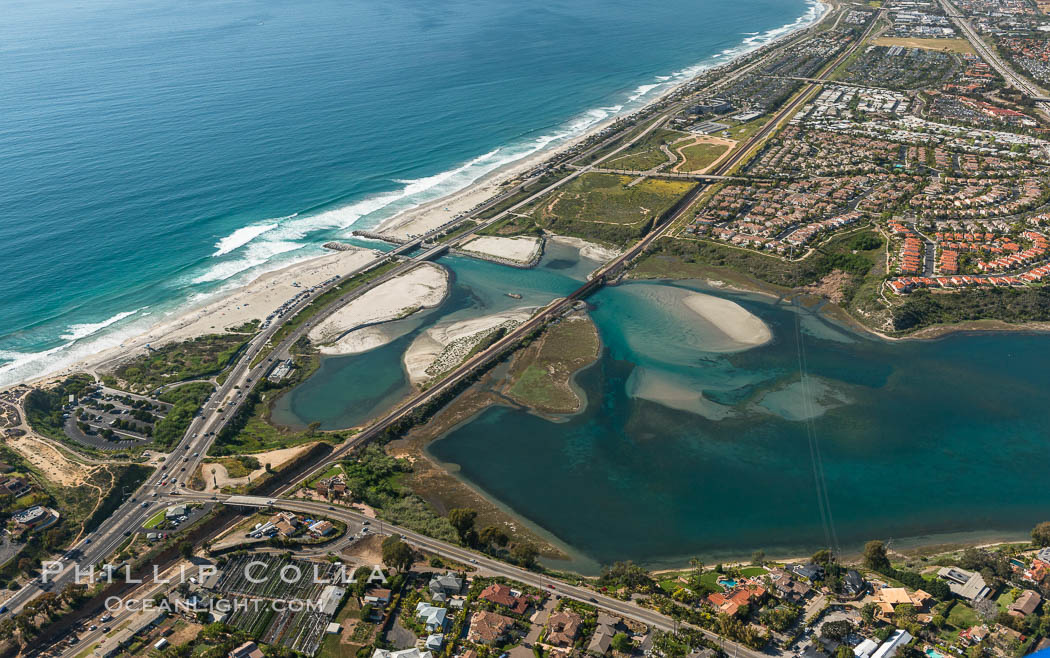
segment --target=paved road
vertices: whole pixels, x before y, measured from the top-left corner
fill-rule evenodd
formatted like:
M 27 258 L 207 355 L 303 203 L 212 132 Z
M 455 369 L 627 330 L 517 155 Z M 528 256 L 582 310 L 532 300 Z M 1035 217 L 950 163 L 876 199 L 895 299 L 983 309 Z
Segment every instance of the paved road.
M 662 630 L 671 630 L 676 627 L 673 620 L 651 609 L 642 607 L 632 602 L 625 602 L 585 588 L 573 586 L 537 573 L 520 568 L 453 544 L 446 543 L 400 527 L 384 524 L 384 534 L 400 534 L 406 542 L 419 549 L 475 567 L 486 574 L 501 576 L 539 588 L 558 595 L 597 605 L 604 609 L 645 623 Z M 361 525 L 366 521 L 376 522 L 355 511 L 343 507 L 312 501 L 258 497 L 257 501 L 245 506 L 272 509 L 279 509 L 335 518 L 349 524 Z M 714 633 L 701 629 L 711 639 L 722 644 L 728 653 L 753 658 L 777 655 L 772 649 L 767 654 L 722 638 Z M 194 493 L 186 496 L 182 500 L 212 500 L 203 494 Z M 228 500 L 229 496 L 219 496 L 220 501 Z
M 200 415 L 193 420 L 184 437 L 162 469 L 158 469 L 114 514 L 62 559 L 62 571 L 52 579 L 53 587 L 62 587 L 72 580 L 75 564 L 88 565 L 99 563 L 168 501 L 198 497 L 173 483 L 162 488 L 159 483 L 175 477 L 182 485 L 203 460 L 212 442 L 243 402 L 247 393 L 266 373 L 272 362 L 265 359 L 253 367 L 252 362 L 267 350 L 274 335 L 289 320 L 330 289 L 378 265 L 405 256 L 450 228 L 449 223 L 385 254 L 305 296 L 276 321 L 249 340 L 227 378 L 206 403 Z M 625 253 L 599 269 L 592 280 L 566 298 L 556 300 L 486 350 L 474 355 L 431 389 L 412 398 L 364 429 L 304 477 L 325 468 L 328 464 L 461 383 L 477 369 L 552 318 L 559 316 L 593 291 L 665 233 L 698 197 L 703 186 L 698 184 L 673 214 Z M 447 243 L 430 249 L 398 265 L 371 282 L 355 289 L 310 321 L 296 328 L 270 352 L 271 359 L 282 358 L 293 343 L 321 318 L 345 302 L 466 240 L 477 230 L 496 222 L 532 201 L 592 169 L 585 166 L 480 224 L 477 228 Z M 590 591 L 566 586 L 485 557 L 489 569 L 540 586 L 552 586 L 562 595 L 591 599 Z M 713 173 L 723 175 L 744 159 L 808 94 L 802 94 Z M 670 621 L 655 613 L 610 598 L 601 602 L 609 608 L 663 628 L 670 628 Z M 461 559 L 483 559 L 463 550 L 419 535 L 410 536 L 417 545 Z M 595 161 L 595 165 L 627 149 L 657 127 L 682 105 L 678 104 L 618 148 Z M 36 580 L 16 592 L 5 607 L 15 614 L 43 588 Z M 836 64 L 855 48 L 856 44 L 837 60 Z M 458 221 L 472 219 L 474 215 L 466 215 Z M 747 656 L 749 650 L 738 648 Z

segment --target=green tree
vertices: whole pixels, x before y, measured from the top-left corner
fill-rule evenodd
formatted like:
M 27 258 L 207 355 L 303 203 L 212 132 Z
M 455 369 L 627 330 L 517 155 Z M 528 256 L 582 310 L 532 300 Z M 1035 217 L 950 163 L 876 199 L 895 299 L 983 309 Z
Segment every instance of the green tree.
M 633 649 L 633 644 L 630 638 L 624 632 L 620 632 L 615 634 L 611 641 L 612 648 L 617 651 L 623 653 L 628 653 Z
M 834 560 L 833 553 L 827 548 L 816 551 L 811 557 L 811 562 L 825 566 L 830 565 Z
M 488 526 L 481 531 L 480 536 L 481 541 L 486 545 L 496 547 L 505 547 L 509 541 L 509 537 L 505 531 L 497 526 Z
M 835 658 L 854 658 L 854 653 L 847 645 L 843 644 L 837 647 L 835 654 Z
M 471 535 L 477 515 L 475 510 L 468 508 L 454 508 L 449 511 L 448 515 L 448 519 L 450 523 L 456 531 L 461 541 L 465 542 Z
M 885 545 L 881 541 L 873 540 L 866 543 L 863 556 L 864 566 L 875 571 L 882 571 L 890 567 L 890 563 Z
M 178 547 L 180 553 L 184 558 L 189 559 L 193 554 L 193 547 L 192 543 L 188 542 L 181 542 Z
M 527 568 L 531 568 L 535 566 L 539 553 L 536 547 L 532 544 L 528 542 L 518 542 L 511 548 L 511 555 L 518 563 Z
M 1031 533 L 1033 543 L 1040 547 L 1045 547 L 1050 546 L 1050 521 L 1046 521 L 1038 524 L 1034 527 Z
M 395 534 L 386 538 L 382 544 L 382 560 L 384 564 L 400 572 L 407 570 L 413 564 L 415 557 L 414 552 L 410 546 L 402 540 L 400 535 Z

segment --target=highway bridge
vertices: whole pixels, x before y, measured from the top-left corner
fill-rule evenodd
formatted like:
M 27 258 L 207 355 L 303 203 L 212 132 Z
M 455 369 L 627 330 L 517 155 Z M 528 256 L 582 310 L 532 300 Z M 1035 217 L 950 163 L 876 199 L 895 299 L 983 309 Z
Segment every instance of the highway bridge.
M 410 241 L 306 295 L 276 321 L 249 340 L 235 364 L 190 425 L 182 441 L 173 450 L 167 461 L 96 530 L 61 558 L 62 569 L 49 583 L 33 582 L 20 589 L 6 603 L 7 612 L 14 614 L 42 591 L 69 584 L 75 565 L 99 564 L 154 515 L 163 501 L 197 499 L 201 496 L 173 483 L 160 487 L 160 481 L 185 482 L 201 464 L 214 440 L 242 405 L 248 393 L 268 372 L 271 362 L 287 354 L 294 343 L 335 310 L 382 283 L 444 253 L 532 201 L 583 174 L 594 170 L 594 166 L 632 146 L 662 123 L 660 118 L 588 167 L 582 167 L 448 242 L 429 247 L 415 257 L 410 254 L 463 222 L 473 219 L 496 201 L 479 207 L 475 212 Z M 658 219 L 651 231 L 631 248 L 596 271 L 593 277 L 565 298 L 555 300 L 486 349 L 470 357 L 427 391 L 417 393 L 363 428 L 297 481 L 323 471 L 327 465 L 398 424 L 446 395 L 451 395 L 481 368 L 517 346 L 521 339 L 559 317 L 617 275 L 685 214 L 705 188 L 706 181 L 700 181 L 682 200 Z M 542 577 L 456 547 L 404 531 L 405 535 L 419 547 L 472 562 L 486 560 L 486 568 L 529 583 L 539 583 L 573 597 L 597 598 L 587 590 L 575 590 L 556 581 L 543 582 Z M 762 144 L 817 86 L 815 82 L 786 105 L 766 126 L 746 141 L 712 173 L 716 176 L 727 176 Z M 334 288 L 389 262 L 395 265 L 371 281 L 353 289 L 286 334 L 276 346 L 270 344 L 284 325 Z M 661 628 L 670 628 L 670 621 L 632 608 L 628 612 Z M 614 611 L 623 612 L 625 603 L 603 597 L 598 602 Z M 827 67 L 821 79 L 857 47 L 856 43 Z M 761 654 L 736 646 L 735 651 L 756 658 Z M 665 117 L 681 107 L 671 107 Z

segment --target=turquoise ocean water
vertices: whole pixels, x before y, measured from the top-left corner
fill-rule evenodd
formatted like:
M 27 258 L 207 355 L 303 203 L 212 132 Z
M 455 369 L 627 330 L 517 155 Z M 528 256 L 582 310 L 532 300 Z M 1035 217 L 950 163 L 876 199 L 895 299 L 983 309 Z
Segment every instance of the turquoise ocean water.
M 16 382 L 118 342 L 173 313 L 177 305 L 247 281 L 265 270 L 320 253 L 320 243 L 460 188 L 504 163 L 565 141 L 615 113 L 628 111 L 704 66 L 767 41 L 816 15 L 816 4 L 802 0 L 669 0 L 647 3 L 595 0 L 402 2 L 237 0 L 170 2 L 156 0 L 10 1 L 0 26 L 0 305 L 0 384 Z

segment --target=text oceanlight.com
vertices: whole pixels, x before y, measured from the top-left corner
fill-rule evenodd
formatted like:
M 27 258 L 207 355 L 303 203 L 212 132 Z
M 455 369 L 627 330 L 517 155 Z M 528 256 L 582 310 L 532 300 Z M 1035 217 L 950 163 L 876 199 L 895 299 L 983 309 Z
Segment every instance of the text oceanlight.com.
M 194 604 L 183 600 L 173 602 L 165 598 L 156 599 L 152 598 L 142 599 L 131 598 L 123 599 L 117 596 L 110 596 L 105 599 L 105 608 L 110 614 L 122 611 L 135 612 L 161 610 L 169 613 L 173 612 L 196 613 L 205 611 L 221 613 L 268 610 L 276 612 L 324 612 L 324 603 L 318 600 L 237 598 L 233 599 L 217 599 L 204 604 L 199 603 Z

